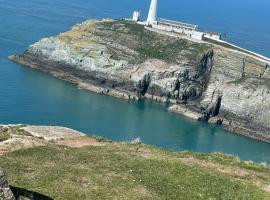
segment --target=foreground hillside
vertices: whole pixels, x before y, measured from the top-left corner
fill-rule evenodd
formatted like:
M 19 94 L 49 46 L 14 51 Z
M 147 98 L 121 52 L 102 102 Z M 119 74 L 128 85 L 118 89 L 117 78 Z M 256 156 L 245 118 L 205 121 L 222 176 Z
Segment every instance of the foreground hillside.
M 96 138 L 91 138 L 71 130 L 58 127 L 31 127 L 17 126 L 5 127 L 1 129 L 0 135 L 5 135 L 0 143 L 3 149 L 11 144 L 12 138 L 20 138 L 21 149 L 6 149 L 0 157 L 0 165 L 4 170 L 9 180 L 12 189 L 16 197 L 20 196 L 29 199 L 113 199 L 168 199 L 172 200 L 186 199 L 191 200 L 204 199 L 270 199 L 270 168 L 266 165 L 239 161 L 238 159 L 220 154 L 198 154 L 186 152 L 177 153 L 159 149 L 139 143 L 118 143 Z M 29 149 L 30 142 L 32 146 Z
M 52 74 L 62 79 L 70 81 L 85 89 L 126 99 L 140 99 L 147 98 L 157 101 L 169 102 L 175 105 L 169 110 L 184 114 L 195 119 L 206 120 L 219 124 L 223 123 L 225 127 L 231 131 L 268 142 L 270 142 L 270 90 L 269 86 L 270 80 L 270 63 L 253 55 L 225 47 L 200 41 L 192 41 L 185 38 L 163 35 L 135 23 L 121 20 L 89 20 L 81 24 L 77 24 L 70 30 L 57 36 L 43 39 L 32 45 L 24 52 L 10 57 L 14 61 Z

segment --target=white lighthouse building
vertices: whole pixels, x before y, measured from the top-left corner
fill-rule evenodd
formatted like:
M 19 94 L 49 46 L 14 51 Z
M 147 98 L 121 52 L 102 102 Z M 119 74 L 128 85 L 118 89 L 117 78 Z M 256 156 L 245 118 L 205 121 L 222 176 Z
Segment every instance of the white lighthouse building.
M 134 11 L 132 17 L 126 20 L 132 21 L 144 26 L 147 30 L 153 31 L 162 34 L 168 35 L 173 37 L 189 39 L 198 41 L 203 40 L 212 43 L 216 44 L 216 42 L 225 44 L 233 47 L 240 50 L 241 51 L 245 51 L 257 56 L 265 60 L 270 61 L 270 59 L 251 51 L 242 48 L 228 42 L 222 40 L 221 38 L 221 34 L 220 33 L 208 32 L 202 32 L 198 30 L 198 26 L 193 24 L 184 23 L 176 21 L 166 19 L 162 19 L 157 17 L 158 0 L 151 0 L 151 2 L 148 14 L 147 20 L 143 21 L 141 21 L 140 16 L 141 13 L 138 11 Z
M 147 21 L 148 26 L 149 25 L 155 23 L 157 20 L 157 0 L 151 0 L 151 4 L 149 10 Z
M 131 20 L 143 25 L 145 25 L 149 30 L 153 30 L 161 32 L 170 35 L 174 35 L 178 37 L 182 37 L 194 39 L 199 40 L 203 40 L 204 37 L 211 38 L 212 38 L 216 40 L 220 40 L 221 38 L 220 34 L 218 33 L 212 33 L 202 32 L 198 31 L 198 26 L 193 24 L 184 23 L 176 21 L 165 19 L 157 18 L 157 14 L 158 0 L 151 0 L 150 8 L 149 9 L 148 16 L 146 21 L 140 21 L 140 12 L 136 11 L 134 11 L 133 15 L 131 19 Z

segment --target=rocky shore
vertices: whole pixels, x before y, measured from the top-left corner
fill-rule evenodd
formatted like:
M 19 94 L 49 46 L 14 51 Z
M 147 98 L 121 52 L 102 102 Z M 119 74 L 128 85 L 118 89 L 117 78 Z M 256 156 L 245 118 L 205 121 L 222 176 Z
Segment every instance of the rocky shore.
M 70 30 L 57 36 L 43 39 L 30 46 L 24 53 L 10 56 L 10 59 L 21 64 L 50 73 L 61 79 L 66 80 L 78 85 L 78 87 L 96 92 L 121 98 L 139 100 L 147 98 L 155 101 L 166 102 L 174 105 L 168 110 L 199 120 L 206 120 L 212 123 L 223 124 L 227 130 L 270 143 L 270 63 L 254 56 L 232 49 L 203 42 L 190 41 L 185 39 L 163 35 L 150 30 L 132 22 L 120 20 L 89 20 L 81 24 L 77 24 Z

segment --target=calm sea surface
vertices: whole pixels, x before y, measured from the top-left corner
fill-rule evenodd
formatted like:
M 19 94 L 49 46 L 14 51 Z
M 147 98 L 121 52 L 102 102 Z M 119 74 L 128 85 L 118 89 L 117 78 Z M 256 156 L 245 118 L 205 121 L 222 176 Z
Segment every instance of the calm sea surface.
M 21 123 L 43 125 L 57 125 L 70 127 L 87 133 L 102 136 L 114 140 L 129 141 L 139 136 L 145 143 L 175 150 L 188 150 L 204 152 L 221 152 L 236 155 L 243 159 L 270 163 L 270 145 L 252 140 L 229 133 L 216 126 L 194 121 L 166 112 L 166 105 L 148 102 L 129 102 L 80 90 L 72 84 L 56 79 L 51 76 L 13 63 L 7 60 L 7 56 L 23 51 L 27 46 L 43 37 L 53 35 L 65 31 L 71 26 L 88 18 L 114 18 L 129 17 L 134 9 L 141 10 L 145 17 L 149 4 L 149 0 L 35 0 L 0 0 L 0 123 Z M 159 0 L 159 17 L 168 18 L 198 24 L 202 30 L 210 30 L 227 34 L 227 40 L 270 57 L 270 11 L 270 0 L 189 0 Z

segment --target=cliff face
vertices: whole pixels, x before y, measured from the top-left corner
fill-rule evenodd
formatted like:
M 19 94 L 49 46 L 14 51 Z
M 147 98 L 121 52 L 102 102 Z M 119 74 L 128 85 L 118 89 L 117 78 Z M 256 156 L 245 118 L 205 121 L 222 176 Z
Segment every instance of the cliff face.
M 268 97 L 270 84 L 269 80 L 270 76 L 267 64 L 250 55 L 233 50 L 206 43 L 200 43 L 159 34 L 146 29 L 142 26 L 131 22 L 123 21 L 98 21 L 90 20 L 75 26 L 69 31 L 54 37 L 46 38 L 32 45 L 22 54 L 11 57 L 11 59 L 23 64 L 52 73 L 59 77 L 73 82 L 82 87 L 95 91 L 123 98 L 147 98 L 184 105 L 197 112 L 201 113 L 202 119 L 214 119 L 220 122 L 224 121 L 225 125 L 237 132 L 241 132 L 240 127 L 252 130 L 256 129 L 266 137 L 270 128 L 269 122 L 270 118 Z
M 219 117 L 225 119 L 225 125 L 230 125 L 230 130 L 238 132 L 247 132 L 251 135 L 255 135 L 255 132 L 265 134 L 269 140 L 270 128 L 269 130 L 270 114 L 270 89 L 270 78 L 269 64 L 263 61 L 248 55 L 235 51 L 230 51 L 224 48 L 215 47 L 214 51 L 215 53 L 214 62 L 208 86 L 201 103 L 205 108 L 216 102 L 219 97 L 220 101 L 220 106 Z M 245 129 L 250 129 L 249 131 Z
M 56 70 L 62 70 L 88 82 L 104 87 L 121 89 L 140 98 L 147 94 L 159 97 L 184 100 L 201 95 L 206 84 L 207 76 L 211 68 L 211 61 L 213 54 L 210 45 L 199 44 L 175 38 L 160 35 L 144 29 L 144 27 L 130 22 L 122 21 L 108 21 L 104 22 L 88 21 L 80 25 L 77 25 L 71 30 L 56 37 L 48 38 L 42 40 L 29 47 L 20 57 L 46 67 L 50 66 Z

